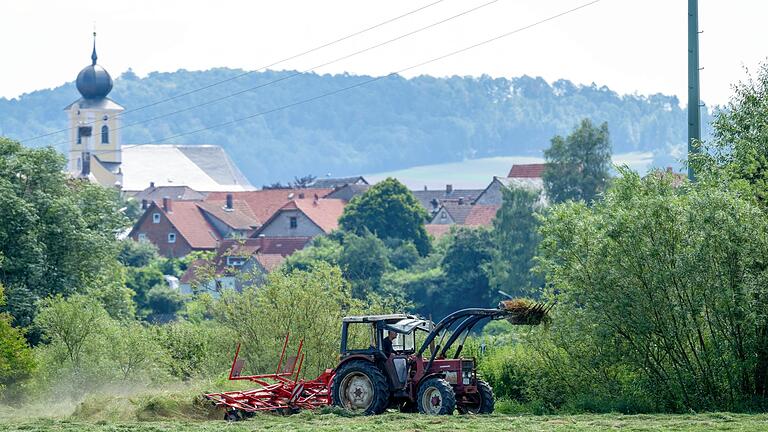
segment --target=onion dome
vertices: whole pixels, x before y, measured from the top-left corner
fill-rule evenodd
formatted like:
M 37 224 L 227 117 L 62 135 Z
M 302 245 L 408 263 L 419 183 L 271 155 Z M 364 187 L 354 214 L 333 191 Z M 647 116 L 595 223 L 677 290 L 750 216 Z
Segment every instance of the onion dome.
M 76 87 L 84 99 L 101 99 L 107 96 L 113 87 L 113 81 L 111 77 L 105 69 L 97 64 L 97 58 L 95 42 L 96 33 L 94 31 L 94 42 L 92 56 L 91 55 L 92 63 L 81 70 L 76 79 Z

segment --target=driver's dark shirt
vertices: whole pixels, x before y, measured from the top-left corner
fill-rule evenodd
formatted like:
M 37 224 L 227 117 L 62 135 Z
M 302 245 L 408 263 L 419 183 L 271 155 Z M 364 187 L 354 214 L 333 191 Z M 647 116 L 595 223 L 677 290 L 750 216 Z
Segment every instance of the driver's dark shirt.
M 388 357 L 394 352 L 392 342 L 389 338 L 390 337 L 385 337 L 382 342 L 383 350 L 384 354 Z

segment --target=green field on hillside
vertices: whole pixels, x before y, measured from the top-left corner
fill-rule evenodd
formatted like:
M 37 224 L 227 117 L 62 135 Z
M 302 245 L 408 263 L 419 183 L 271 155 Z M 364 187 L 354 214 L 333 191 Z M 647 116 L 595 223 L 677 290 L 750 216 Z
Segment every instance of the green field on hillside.
M 436 417 L 413 414 L 392 413 L 369 417 L 346 417 L 335 414 L 318 414 L 307 412 L 287 417 L 272 415 L 261 415 L 249 420 L 233 423 L 227 423 L 221 420 L 201 421 L 177 421 L 173 420 L 151 421 L 91 421 L 56 419 L 0 419 L 0 430 L 7 431 L 206 431 L 255 431 L 259 430 L 288 431 L 450 431 L 458 430 L 475 431 L 590 431 L 613 430 L 654 431 L 668 430 L 683 431 L 763 431 L 768 429 L 768 415 L 762 414 L 755 415 L 722 413 L 677 415 L 620 415 L 524 416 L 493 415 L 489 416 L 454 416 Z

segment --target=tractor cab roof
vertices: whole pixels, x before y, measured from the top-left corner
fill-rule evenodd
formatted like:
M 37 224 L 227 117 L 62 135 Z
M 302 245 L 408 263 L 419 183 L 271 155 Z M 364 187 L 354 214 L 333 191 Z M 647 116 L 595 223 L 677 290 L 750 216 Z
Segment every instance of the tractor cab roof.
M 419 319 L 416 316 L 407 314 L 387 314 L 385 315 L 377 315 L 355 316 L 349 316 L 342 319 L 343 322 L 356 323 L 360 323 L 362 322 L 367 323 L 378 322 L 383 321 L 387 323 L 395 323 L 401 320 L 406 319 Z
M 342 322 L 351 323 L 370 323 L 383 322 L 386 329 L 399 333 L 405 334 L 409 333 L 415 329 L 429 331 L 434 327 L 434 323 L 428 320 L 424 320 L 417 316 L 408 314 L 388 314 L 386 315 L 349 316 L 343 318 Z
M 396 322 L 397 323 L 387 323 L 385 326 L 386 329 L 391 330 L 397 333 L 406 334 L 411 333 L 415 329 L 423 330 L 427 332 L 431 331 L 434 327 L 434 323 L 430 321 L 417 318 L 407 318 Z

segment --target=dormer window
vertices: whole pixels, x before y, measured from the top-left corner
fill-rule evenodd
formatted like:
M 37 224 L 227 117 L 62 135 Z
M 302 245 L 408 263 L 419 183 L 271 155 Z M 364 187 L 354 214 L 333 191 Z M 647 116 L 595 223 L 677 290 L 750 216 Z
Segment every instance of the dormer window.
M 108 144 L 109 142 L 109 129 L 107 125 L 103 125 L 101 128 L 101 143 L 104 144 Z
M 245 257 L 233 256 L 228 256 L 226 262 L 228 267 L 229 266 L 236 267 L 240 267 L 244 265 L 246 260 Z
M 152 217 L 154 225 L 160 223 L 160 214 L 158 213 L 153 213 Z

